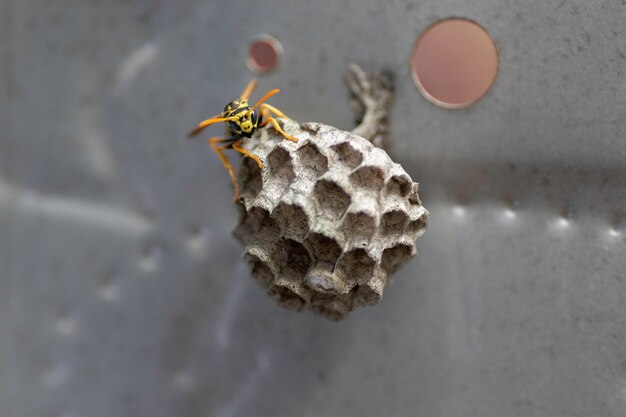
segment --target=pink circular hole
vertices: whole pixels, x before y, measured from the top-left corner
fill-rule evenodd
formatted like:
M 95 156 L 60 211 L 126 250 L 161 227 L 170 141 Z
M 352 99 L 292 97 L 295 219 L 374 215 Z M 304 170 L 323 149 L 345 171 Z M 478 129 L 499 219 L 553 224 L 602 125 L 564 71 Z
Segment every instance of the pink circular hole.
M 483 27 L 471 20 L 460 18 L 449 18 L 437 22 L 428 27 L 416 41 L 411 59 L 411 71 L 414 82 L 426 99 L 440 106 L 448 108 L 463 108 L 475 103 L 487 93 L 495 81 L 498 70 L 498 56 L 496 47 L 491 37 Z
M 255 38 L 250 44 L 248 50 L 247 64 L 251 70 L 257 73 L 266 73 L 274 70 L 277 66 L 283 50 L 279 41 L 271 35 L 262 35 Z

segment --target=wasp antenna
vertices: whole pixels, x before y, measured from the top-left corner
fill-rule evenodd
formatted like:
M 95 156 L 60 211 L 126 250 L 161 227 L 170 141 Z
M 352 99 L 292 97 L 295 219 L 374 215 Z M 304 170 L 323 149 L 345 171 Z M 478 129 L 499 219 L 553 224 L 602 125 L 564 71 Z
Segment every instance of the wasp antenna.
M 235 119 L 231 117 L 230 118 L 218 117 L 216 117 L 218 116 L 207 119 L 199 123 L 198 126 L 191 131 L 187 134 L 187 137 L 190 138 L 194 136 L 210 125 L 221 122 L 225 122 L 230 121 Z
M 278 89 L 274 89 L 272 90 L 271 90 L 262 97 L 249 111 L 250 112 L 254 111 L 257 107 L 258 107 L 265 101 L 271 97 L 279 93 L 281 91 Z
M 242 93 L 240 97 L 241 100 L 248 100 L 249 97 L 257 85 L 257 81 L 254 77 L 248 84 Z

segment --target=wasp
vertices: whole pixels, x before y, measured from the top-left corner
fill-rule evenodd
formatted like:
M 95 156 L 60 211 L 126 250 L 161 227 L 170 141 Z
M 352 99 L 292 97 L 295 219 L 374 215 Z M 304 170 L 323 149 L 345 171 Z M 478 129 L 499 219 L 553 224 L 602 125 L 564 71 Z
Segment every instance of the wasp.
M 248 99 L 258 84 L 254 78 L 248 84 L 239 98 L 229 102 L 221 113 L 199 123 L 193 130 L 188 133 L 188 137 L 193 137 L 212 124 L 225 122 L 227 130 L 227 135 L 223 137 L 213 137 L 208 139 L 208 143 L 219 157 L 234 183 L 234 202 L 239 199 L 239 186 L 232 166 L 224 153 L 226 149 L 233 149 L 238 152 L 253 159 L 262 170 L 263 166 L 261 159 L 242 147 L 242 143 L 253 135 L 257 128 L 266 126 L 271 123 L 276 131 L 289 141 L 297 143 L 298 139 L 288 134 L 282 129 L 273 115 L 280 118 L 288 118 L 285 114 L 265 101 L 279 92 L 279 89 L 273 89 L 268 92 L 251 107 L 248 103 Z

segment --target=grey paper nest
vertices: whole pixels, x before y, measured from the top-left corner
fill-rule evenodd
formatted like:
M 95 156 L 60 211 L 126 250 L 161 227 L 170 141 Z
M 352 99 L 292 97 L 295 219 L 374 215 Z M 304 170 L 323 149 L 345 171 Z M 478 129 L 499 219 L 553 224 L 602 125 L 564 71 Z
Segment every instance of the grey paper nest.
M 418 197 L 418 187 L 400 165 L 392 161 L 386 152 L 360 136 L 318 123 L 299 124 L 291 120 L 281 120 L 285 130 L 300 140 L 296 143 L 286 141 L 271 128 L 262 129 L 246 142 L 246 148 L 265 161 L 262 171 L 251 158 L 244 157 L 239 175 L 241 190 L 241 221 L 234 233 L 245 246 L 244 256 L 249 264 L 252 274 L 279 305 L 299 311 L 309 309 L 335 320 L 343 319 L 354 307 L 379 303 L 391 274 L 416 254 L 415 241 L 425 230 L 428 214 Z

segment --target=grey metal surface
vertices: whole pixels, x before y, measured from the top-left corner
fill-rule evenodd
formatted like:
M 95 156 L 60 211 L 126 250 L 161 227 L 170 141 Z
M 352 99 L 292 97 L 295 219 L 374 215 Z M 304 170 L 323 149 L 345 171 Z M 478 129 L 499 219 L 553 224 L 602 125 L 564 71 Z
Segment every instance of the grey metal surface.
M 0 409 L 2 417 L 199 416 L 620 416 L 626 414 L 626 166 L 626 57 L 625 7 L 621 1 L 384 1 L 363 0 L 294 2 L 280 1 L 127 2 L 4 0 L 0 4 Z M 282 87 L 283 92 L 272 101 L 299 121 L 319 121 L 348 129 L 353 124 L 341 75 L 350 61 L 397 71 L 398 96 L 393 115 L 391 153 L 420 184 L 422 197 L 431 214 L 430 229 L 418 243 L 419 257 L 399 273 L 378 307 L 358 311 L 341 324 L 277 308 L 252 281 L 239 256 L 241 248 L 229 234 L 236 221 L 226 173 L 204 142 L 186 143 L 181 136 L 203 115 L 212 115 L 243 88 L 250 76 L 244 63 L 246 44 L 255 35 L 268 32 L 277 36 L 286 48 L 280 69 L 262 81 L 262 88 Z M 474 18 L 492 34 L 499 48 L 501 68 L 495 86 L 483 100 L 462 112 L 439 109 L 421 98 L 407 75 L 410 49 L 419 32 L 436 19 L 449 16 Z

